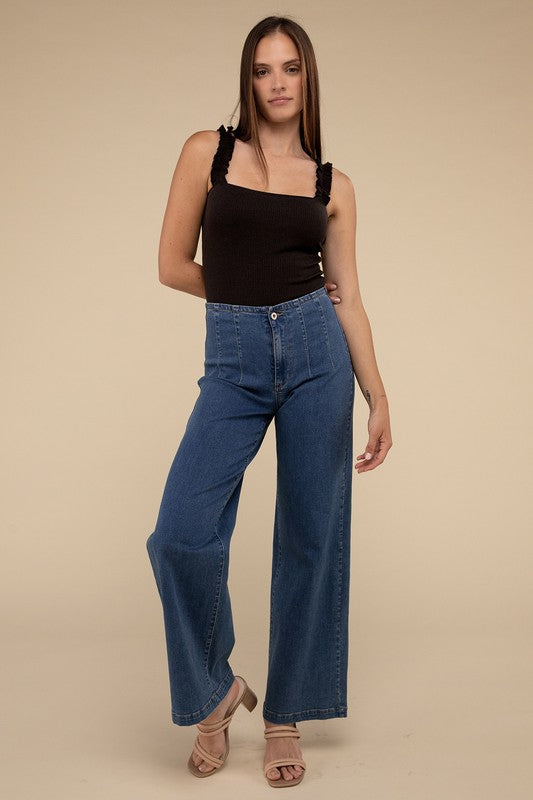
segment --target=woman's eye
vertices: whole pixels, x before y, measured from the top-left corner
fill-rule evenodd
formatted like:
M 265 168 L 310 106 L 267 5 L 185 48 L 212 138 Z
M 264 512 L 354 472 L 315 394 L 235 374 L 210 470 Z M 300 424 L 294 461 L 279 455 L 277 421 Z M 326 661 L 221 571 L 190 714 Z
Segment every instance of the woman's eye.
M 261 77 L 262 73 L 266 73 L 266 69 L 262 68 L 255 71 L 255 76 L 257 77 Z M 295 66 L 288 67 L 288 71 L 294 70 L 295 72 L 299 72 L 299 67 Z

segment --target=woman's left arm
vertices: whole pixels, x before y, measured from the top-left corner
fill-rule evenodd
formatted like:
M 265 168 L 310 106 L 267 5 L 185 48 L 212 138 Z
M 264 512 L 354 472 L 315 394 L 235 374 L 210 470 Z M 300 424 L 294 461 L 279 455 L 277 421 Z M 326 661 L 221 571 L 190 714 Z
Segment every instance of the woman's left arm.
M 340 302 L 330 296 L 346 336 L 355 375 L 361 390 L 369 406 L 370 412 L 368 425 L 369 437 L 365 452 L 357 456 L 357 460 L 363 460 L 354 467 L 359 472 L 370 470 L 382 463 L 392 443 L 387 395 L 377 365 L 370 324 L 361 298 L 357 273 L 355 244 L 357 211 L 354 187 L 349 177 L 333 166 L 329 208 L 330 213 L 326 240 L 322 250 L 322 267 L 327 284 L 335 285 Z

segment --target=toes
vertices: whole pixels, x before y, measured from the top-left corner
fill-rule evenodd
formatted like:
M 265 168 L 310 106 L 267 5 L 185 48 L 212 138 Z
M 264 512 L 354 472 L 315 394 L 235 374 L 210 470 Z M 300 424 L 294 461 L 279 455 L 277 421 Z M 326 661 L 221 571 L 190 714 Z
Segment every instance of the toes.
M 286 780 L 292 780 L 294 776 L 290 773 L 287 767 L 281 766 L 283 777 Z
M 267 772 L 267 776 L 271 779 L 278 779 L 282 776 L 284 780 L 291 781 L 296 777 L 300 776 L 302 770 L 301 766 L 296 766 L 287 766 L 289 767 L 281 766 L 281 773 L 279 768 L 272 768 Z
M 203 760 L 197 753 L 193 753 L 193 761 L 196 766 L 199 770 L 203 772 L 207 772 L 211 771 L 215 768 Z

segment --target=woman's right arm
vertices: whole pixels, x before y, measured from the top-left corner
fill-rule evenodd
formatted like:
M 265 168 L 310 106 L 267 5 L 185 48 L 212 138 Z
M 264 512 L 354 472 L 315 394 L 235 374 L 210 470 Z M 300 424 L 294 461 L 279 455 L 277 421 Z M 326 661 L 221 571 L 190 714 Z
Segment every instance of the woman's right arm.
M 189 136 L 184 144 L 172 177 L 160 238 L 158 259 L 159 277 L 160 282 L 170 287 L 205 299 L 205 289 L 202 266 L 194 261 L 198 245 L 202 217 L 207 195 L 208 180 L 214 154 L 218 145 L 219 135 L 217 131 L 204 130 L 196 132 Z

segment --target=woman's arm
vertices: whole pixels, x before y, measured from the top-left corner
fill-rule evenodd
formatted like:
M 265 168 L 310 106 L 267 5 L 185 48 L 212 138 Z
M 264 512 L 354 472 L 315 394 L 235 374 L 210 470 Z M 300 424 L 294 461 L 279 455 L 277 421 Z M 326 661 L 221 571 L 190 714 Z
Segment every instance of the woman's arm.
M 388 404 L 385 390 L 377 365 L 370 324 L 361 298 L 357 273 L 355 240 L 357 211 L 354 187 L 349 177 L 333 167 L 331 198 L 331 213 L 328 224 L 327 238 L 322 251 L 322 268 L 327 281 L 336 285 L 341 302 L 334 305 L 347 339 L 355 375 L 370 410 L 368 443 L 365 452 L 356 458 L 366 460 L 355 467 L 360 472 L 373 468 L 383 461 L 392 444 Z
M 192 294 L 205 299 L 205 287 L 202 266 L 194 261 L 198 245 L 202 217 L 207 195 L 207 184 L 212 162 L 219 140 L 219 132 L 206 130 L 196 132 L 190 135 L 184 144 L 172 177 L 160 238 L 158 262 L 160 282 L 169 287 Z

